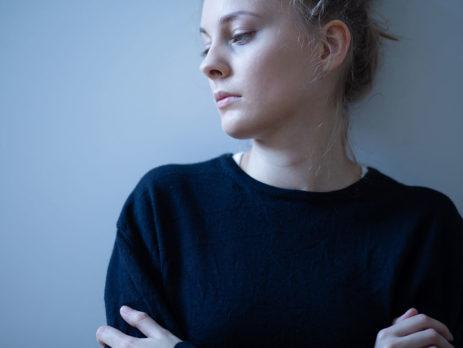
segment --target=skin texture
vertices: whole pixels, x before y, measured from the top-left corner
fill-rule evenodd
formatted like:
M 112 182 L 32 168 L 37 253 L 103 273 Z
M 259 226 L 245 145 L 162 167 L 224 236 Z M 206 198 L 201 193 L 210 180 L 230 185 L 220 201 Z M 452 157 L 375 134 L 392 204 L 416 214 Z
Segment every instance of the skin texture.
M 361 174 L 361 167 L 347 158 L 341 142 L 341 127 L 334 128 L 339 119 L 334 104 L 328 102 L 349 48 L 351 38 L 349 28 L 339 19 L 326 24 L 322 32 L 325 39 L 316 49 L 304 44 L 310 39 L 298 24 L 297 14 L 290 8 L 287 1 L 271 0 L 205 0 L 203 4 L 201 26 L 208 34 L 201 33 L 207 53 L 199 68 L 208 79 L 212 93 L 221 90 L 242 95 L 237 102 L 219 110 L 223 130 L 229 135 L 238 139 L 252 139 L 252 146 L 243 159 L 243 169 L 252 177 L 267 184 L 283 188 L 311 191 L 330 191 L 343 188 L 358 180 Z M 219 17 L 238 10 L 246 10 L 259 14 L 262 18 L 244 15 L 231 22 L 220 26 Z M 232 36 L 250 32 L 254 34 L 235 40 Z M 329 152 L 323 155 L 329 145 L 329 139 L 334 139 Z

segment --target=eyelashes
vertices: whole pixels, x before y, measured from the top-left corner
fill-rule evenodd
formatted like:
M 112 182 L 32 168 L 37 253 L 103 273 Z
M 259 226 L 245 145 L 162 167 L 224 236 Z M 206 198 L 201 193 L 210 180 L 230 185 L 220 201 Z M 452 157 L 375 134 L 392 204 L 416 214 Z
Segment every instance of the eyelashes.
M 232 43 L 236 43 L 243 44 L 243 42 L 247 39 L 251 37 L 256 33 L 254 32 L 244 32 L 246 33 L 242 33 L 234 35 L 231 39 Z M 200 56 L 204 58 L 208 53 L 210 49 L 206 49 L 200 53 Z
M 210 49 L 206 49 L 200 53 L 200 57 L 204 58 L 207 54 L 209 50 Z

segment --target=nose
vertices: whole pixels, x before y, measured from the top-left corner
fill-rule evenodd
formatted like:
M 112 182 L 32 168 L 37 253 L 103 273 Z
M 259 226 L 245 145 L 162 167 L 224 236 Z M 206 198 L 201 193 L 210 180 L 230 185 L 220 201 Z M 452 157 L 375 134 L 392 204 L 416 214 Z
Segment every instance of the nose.
M 199 66 L 199 70 L 210 79 L 222 78 L 230 74 L 230 67 L 226 60 L 226 58 L 220 53 L 218 49 L 213 49 L 212 45 L 208 52 L 203 61 Z

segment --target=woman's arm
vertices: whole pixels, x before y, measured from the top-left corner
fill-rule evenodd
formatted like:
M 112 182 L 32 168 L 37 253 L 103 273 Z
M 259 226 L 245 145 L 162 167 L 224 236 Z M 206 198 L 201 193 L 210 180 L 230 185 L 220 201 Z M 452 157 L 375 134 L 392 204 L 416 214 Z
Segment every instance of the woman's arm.
M 136 243 L 137 238 L 131 239 L 127 231 L 118 229 L 107 272 L 104 296 L 107 320 L 108 325 L 132 337 L 141 338 L 146 337 L 140 330 L 127 322 L 120 314 L 121 305 L 126 305 L 138 311 L 144 312 L 158 324 L 174 335 L 178 336 L 181 331 L 166 302 L 161 280 L 162 278 L 155 258 L 149 257 L 147 250 L 140 242 Z M 180 342 L 174 347 L 192 348 L 196 346 L 188 342 Z

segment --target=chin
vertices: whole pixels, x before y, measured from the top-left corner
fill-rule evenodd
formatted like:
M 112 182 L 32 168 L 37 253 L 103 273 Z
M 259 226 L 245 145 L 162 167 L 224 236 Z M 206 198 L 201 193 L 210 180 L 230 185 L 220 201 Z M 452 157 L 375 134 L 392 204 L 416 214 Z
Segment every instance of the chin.
M 231 137 L 235 139 L 243 140 L 244 139 L 248 139 L 252 138 L 252 134 L 251 136 L 250 133 L 245 130 L 239 129 L 235 129 L 223 128 L 224 132 Z
M 233 118 L 226 119 L 227 115 L 222 116 L 222 128 L 225 133 L 231 137 L 237 139 L 249 139 L 253 137 L 254 132 L 251 126 L 244 121 L 239 119 L 231 119 Z

